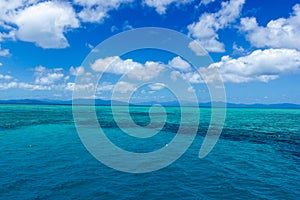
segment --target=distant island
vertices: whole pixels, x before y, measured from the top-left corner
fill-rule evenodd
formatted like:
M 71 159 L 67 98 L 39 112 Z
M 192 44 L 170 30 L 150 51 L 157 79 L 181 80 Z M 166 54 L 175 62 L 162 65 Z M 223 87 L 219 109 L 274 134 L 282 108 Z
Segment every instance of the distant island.
M 217 107 L 223 107 L 226 105 L 227 108 L 295 108 L 300 109 L 300 105 L 298 104 L 287 103 L 269 104 L 244 104 L 230 103 L 218 102 L 214 102 L 214 106 Z M 43 100 L 31 99 L 16 99 L 12 100 L 0 100 L 0 104 L 15 104 L 48 105 L 72 105 L 74 101 L 70 100 L 55 100 L 47 99 Z M 94 101 L 96 106 L 125 105 L 127 105 L 127 103 L 119 101 L 115 101 L 99 99 L 78 99 L 74 100 L 75 104 L 85 105 L 89 105 L 90 103 Z M 163 106 L 171 106 L 175 107 L 180 105 L 178 101 L 162 102 L 151 101 L 149 102 L 145 102 L 130 104 L 132 106 L 150 106 L 152 105 L 159 104 Z M 213 102 L 207 102 L 205 103 L 201 103 L 200 102 L 199 107 L 207 108 L 211 107 L 212 103 Z M 186 102 L 182 105 L 185 106 L 191 106 L 190 102 Z

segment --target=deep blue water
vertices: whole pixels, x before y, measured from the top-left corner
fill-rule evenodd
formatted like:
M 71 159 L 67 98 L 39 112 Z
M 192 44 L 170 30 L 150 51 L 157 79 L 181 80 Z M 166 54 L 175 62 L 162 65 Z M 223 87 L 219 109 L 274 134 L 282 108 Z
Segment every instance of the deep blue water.
M 73 119 L 71 106 L 31 105 L 0 105 L 0 199 L 300 199 L 300 110 L 286 109 L 228 109 L 226 122 L 220 139 L 210 154 L 202 159 L 198 159 L 198 152 L 210 121 L 210 109 L 201 109 L 201 121 L 196 138 L 187 152 L 178 160 L 171 165 L 158 171 L 144 174 L 133 174 L 121 172 L 107 167 L 98 161 L 85 149 L 78 136 Z M 141 152 L 149 152 L 160 148 L 174 137 L 180 122 L 178 108 L 167 108 L 168 117 L 167 122 L 160 134 L 148 141 L 144 140 L 135 140 L 125 137 L 116 125 L 108 107 L 97 107 L 98 120 L 102 125 L 108 137 L 119 146 L 130 151 Z M 144 126 L 149 123 L 148 108 L 144 107 L 133 107 L 131 115 L 137 124 Z M 186 126 L 186 135 L 190 131 Z

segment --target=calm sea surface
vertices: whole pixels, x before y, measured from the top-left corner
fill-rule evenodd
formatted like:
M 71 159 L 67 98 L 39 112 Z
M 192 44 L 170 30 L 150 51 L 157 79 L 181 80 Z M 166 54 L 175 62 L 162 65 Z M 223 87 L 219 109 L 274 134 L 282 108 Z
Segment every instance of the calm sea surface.
M 117 171 L 106 166 L 99 162 L 85 149 L 76 131 L 71 106 L 33 105 L 0 105 L 0 199 L 168 199 L 299 199 L 300 195 L 300 110 L 286 109 L 228 109 L 225 125 L 220 139 L 210 154 L 202 160 L 198 158 L 199 150 L 210 121 L 210 109 L 201 109 L 201 117 L 199 129 L 196 138 L 191 146 L 184 155 L 170 166 L 155 172 L 143 174 L 131 174 Z M 108 137 L 118 146 L 129 151 L 138 152 L 150 152 L 161 148 L 173 138 L 177 132 L 180 122 L 180 113 L 179 108 L 167 108 L 167 122 L 159 134 L 151 139 L 138 140 L 131 137 L 127 137 L 118 127 L 114 121 L 109 107 L 96 107 L 98 119 Z M 147 107 L 131 107 L 131 116 L 137 124 L 144 126 L 148 124 L 150 120 Z M 189 134 L 188 124 L 185 128 L 185 134 Z M 121 106 L 119 115 L 123 115 Z

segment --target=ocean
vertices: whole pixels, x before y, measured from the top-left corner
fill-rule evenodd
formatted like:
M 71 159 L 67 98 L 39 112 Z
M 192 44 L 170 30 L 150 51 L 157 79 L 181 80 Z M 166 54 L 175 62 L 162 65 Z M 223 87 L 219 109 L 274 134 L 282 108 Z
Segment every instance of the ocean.
M 200 108 L 200 122 L 197 134 L 192 144 L 180 158 L 170 165 L 154 172 L 137 174 L 121 172 L 106 166 L 91 155 L 81 141 L 76 129 L 72 113 L 72 107 L 60 105 L 0 105 L 0 199 L 119 199 L 268 199 L 300 199 L 300 109 L 265 109 L 243 108 L 228 108 L 225 124 L 220 138 L 212 151 L 205 157 L 201 159 L 197 156 L 210 122 L 210 108 Z M 174 138 L 180 124 L 180 109 L 176 107 L 166 108 L 167 114 L 167 122 L 158 135 L 145 139 L 136 139 L 132 137 L 127 137 L 118 127 L 113 118 L 110 107 L 100 106 L 96 108 L 99 123 L 109 139 L 121 148 L 131 152 L 144 153 L 154 151 L 165 146 Z M 146 126 L 150 121 L 147 107 L 131 107 L 131 118 L 140 126 Z M 184 130 L 184 134 L 189 135 L 190 130 L 187 123 Z M 115 110 L 122 112 L 122 106 Z M 126 164 L 126 160 L 121 161 Z

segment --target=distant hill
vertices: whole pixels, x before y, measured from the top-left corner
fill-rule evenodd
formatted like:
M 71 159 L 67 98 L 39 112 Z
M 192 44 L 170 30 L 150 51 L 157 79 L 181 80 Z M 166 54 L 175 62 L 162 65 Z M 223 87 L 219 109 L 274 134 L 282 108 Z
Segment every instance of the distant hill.
M 40 100 L 26 99 L 21 99 L 17 100 L 0 100 L 0 104 L 49 104 L 49 102 L 44 101 Z
M 227 107 L 232 108 L 300 108 L 300 105 L 296 104 L 285 103 L 279 104 L 239 104 L 227 103 Z
M 231 108 L 299 108 L 300 110 L 300 105 L 296 104 L 285 103 L 279 104 L 240 104 L 230 103 L 218 102 L 214 102 L 214 106 L 217 107 L 224 107 L 226 104 L 226 107 Z M 29 99 L 21 99 L 17 100 L 0 100 L 0 104 L 26 104 L 49 105 L 72 105 L 72 100 L 68 100 L 64 101 L 60 100 L 51 100 L 47 99 L 43 100 Z M 94 101 L 96 106 L 108 106 L 113 104 L 114 105 L 128 105 L 124 102 L 98 99 L 76 99 L 73 103 L 80 105 L 89 105 Z M 175 101 L 167 102 L 161 102 L 152 101 L 148 102 L 145 102 L 130 104 L 132 106 L 149 106 L 157 104 L 164 106 L 180 106 L 179 102 Z M 212 103 L 210 102 L 206 102 L 208 103 L 201 103 L 200 102 L 199 107 L 211 107 Z M 183 106 L 191 106 L 194 105 L 188 102 L 183 102 Z
M 63 100 L 49 100 L 47 99 L 43 100 L 25 99 L 22 99 L 18 100 L 0 100 L 0 104 L 28 104 L 47 105 L 72 105 L 73 101 L 71 100 L 61 101 Z M 125 103 L 117 101 L 104 100 L 100 99 L 76 99 L 75 101 L 74 99 L 74 104 L 83 105 L 88 105 L 92 103 L 94 100 L 95 104 L 95 105 L 104 106 L 111 105 L 111 104 L 113 101 L 113 105 L 125 105 Z
M 226 107 L 229 108 L 300 108 L 300 105 L 298 104 L 283 103 L 281 104 L 241 104 L 231 103 L 215 102 L 215 107 L 224 107 L 224 104 L 226 104 Z M 199 106 L 202 107 L 211 107 L 212 102 L 207 102 L 209 103 L 200 103 Z

